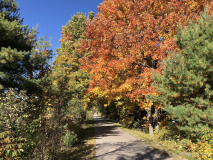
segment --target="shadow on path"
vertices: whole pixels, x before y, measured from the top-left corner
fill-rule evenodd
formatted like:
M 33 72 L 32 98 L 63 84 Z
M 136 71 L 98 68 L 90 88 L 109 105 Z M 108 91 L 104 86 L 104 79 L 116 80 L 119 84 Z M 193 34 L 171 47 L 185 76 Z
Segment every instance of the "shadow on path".
M 114 143 L 104 143 L 100 145 L 96 145 L 96 149 L 102 152 L 103 154 L 98 155 L 97 158 L 98 159 L 106 159 L 103 157 L 107 156 L 110 160 L 111 159 L 115 160 L 113 158 L 114 156 L 116 160 L 168 160 L 168 157 L 164 156 L 166 155 L 161 154 L 156 150 L 151 148 L 148 146 L 144 146 L 142 142 L 140 141 L 133 141 L 129 142 L 124 142 L 118 143 L 120 142 Z M 115 148 L 111 151 L 109 151 L 108 147 L 109 148 Z M 116 157 L 114 155 L 115 153 Z
M 106 121 L 102 118 L 98 116 L 95 113 L 94 117 L 95 123 L 96 146 L 96 154 L 97 160 L 170 160 L 167 156 L 152 148 L 140 141 L 125 132 L 111 123 Z
M 95 120 L 96 125 L 95 126 L 96 135 L 96 139 L 108 136 L 118 136 L 122 133 L 118 130 L 117 131 L 117 127 L 111 123 L 106 121 L 102 118 L 100 117 L 96 117 Z

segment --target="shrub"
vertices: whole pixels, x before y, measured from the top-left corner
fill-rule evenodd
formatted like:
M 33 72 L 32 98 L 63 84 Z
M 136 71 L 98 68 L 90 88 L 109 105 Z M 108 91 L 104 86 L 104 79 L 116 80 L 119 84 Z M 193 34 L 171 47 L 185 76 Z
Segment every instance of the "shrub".
M 201 137 L 201 141 L 197 143 L 191 143 L 190 147 L 189 147 L 188 151 L 194 153 L 193 156 L 194 157 L 200 160 L 203 159 L 213 159 L 213 134 L 205 134 Z
M 124 128 L 129 128 L 132 124 L 134 120 L 134 117 L 124 117 L 121 123 Z
M 68 147 L 73 145 L 78 139 L 76 134 L 72 131 L 67 131 L 65 135 L 65 136 L 62 137 L 63 144 Z
M 157 137 L 157 139 L 161 140 L 165 140 L 167 136 L 168 132 L 165 128 L 163 129 L 162 129 L 158 132 Z
M 5 158 L 8 157 L 10 158 L 25 157 L 31 156 L 38 140 L 39 121 L 39 117 L 34 117 L 31 110 L 35 109 L 34 106 L 29 104 L 26 99 L 26 95 L 24 91 L 21 91 L 18 95 L 14 89 L 9 88 L 9 89 L 5 94 L 4 96 L 0 97 L 0 109 L 1 113 L 0 120 L 0 153 L 1 157 Z
M 135 128 L 139 128 L 137 127 L 143 126 L 141 125 L 145 122 L 142 120 L 136 119 L 138 120 L 133 122 L 133 127 Z

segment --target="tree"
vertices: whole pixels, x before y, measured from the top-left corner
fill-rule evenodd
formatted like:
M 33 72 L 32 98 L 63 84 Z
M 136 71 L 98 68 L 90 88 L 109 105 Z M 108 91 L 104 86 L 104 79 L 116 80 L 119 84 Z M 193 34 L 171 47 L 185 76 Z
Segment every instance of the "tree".
M 206 0 L 186 0 L 182 1 L 166 0 L 129 1 L 123 0 L 106 0 L 97 8 L 100 11 L 92 22 L 87 22 L 86 32 L 85 34 L 90 41 L 82 41 L 81 51 L 85 51 L 92 54 L 81 59 L 82 68 L 86 70 L 91 75 L 91 79 L 88 91 L 95 96 L 103 97 L 109 101 L 112 101 L 116 99 L 128 99 L 147 110 L 149 119 L 150 134 L 153 134 L 153 127 L 158 126 L 158 116 L 152 117 L 151 108 L 156 109 L 160 108 L 160 105 L 155 105 L 146 97 L 157 92 L 152 87 L 153 82 L 151 76 L 152 67 L 160 72 L 161 68 L 159 62 L 167 56 L 165 50 L 172 50 L 177 49 L 172 37 L 176 34 L 176 27 L 178 22 L 183 25 L 187 25 L 189 19 L 196 19 Z M 159 38 L 164 38 L 161 46 Z M 209 6 L 212 7 L 212 1 Z M 154 111 L 158 114 L 158 110 Z
M 153 80 L 155 81 L 154 88 L 158 91 L 158 96 L 152 96 L 152 99 L 156 102 L 165 106 L 165 111 L 167 111 L 172 119 L 176 121 L 176 126 L 178 130 L 176 134 L 180 133 L 183 138 L 195 137 L 199 137 L 207 132 L 213 132 L 213 110 L 212 106 L 213 82 L 212 78 L 213 64 L 212 54 L 213 43 L 212 39 L 213 33 L 213 13 L 209 17 L 208 5 L 204 12 L 200 12 L 200 18 L 196 21 L 189 21 L 189 25 L 184 28 L 179 24 L 175 38 L 175 42 L 182 52 L 176 52 L 178 51 L 168 52 L 171 58 L 166 58 L 162 63 L 163 73 L 154 72 Z
M 61 38 L 59 42 L 61 43 L 61 47 L 57 49 L 57 55 L 54 62 L 54 71 L 52 75 L 55 77 L 55 84 L 63 94 L 59 95 L 59 97 L 64 96 L 64 101 L 66 98 L 66 102 L 63 102 L 69 106 L 69 108 L 64 108 L 67 113 L 71 115 L 81 119 L 83 115 L 84 111 L 83 105 L 85 107 L 84 99 L 83 101 L 84 96 L 83 94 L 88 85 L 90 78 L 89 74 L 79 68 L 79 64 L 78 60 L 83 57 L 84 57 L 86 53 L 80 54 L 78 51 L 80 44 L 79 40 L 87 38 L 83 35 L 85 28 L 86 18 L 82 13 L 78 12 L 77 15 L 72 16 L 71 20 L 64 26 L 62 27 Z M 92 21 L 94 16 L 94 12 L 90 12 L 88 16 L 87 20 Z
M 23 19 L 20 18 L 19 7 L 15 0 L 0 0 L 0 31 L 1 35 L 0 42 L 0 85 L 1 93 L 0 97 L 1 101 L 0 107 L 1 113 L 0 125 L 1 123 L 0 138 L 0 145 L 1 154 L 4 158 L 8 157 L 8 153 L 10 153 L 10 158 L 19 156 L 24 157 L 33 157 L 36 145 L 39 141 L 41 126 L 38 124 L 46 107 L 44 106 L 45 98 L 44 90 L 45 91 L 51 83 L 51 82 L 47 75 L 50 70 L 50 66 L 47 64 L 52 55 L 52 51 L 47 47 L 51 46 L 50 42 L 46 42 L 41 37 L 37 43 L 36 36 L 36 28 L 28 29 L 28 25 L 23 25 Z M 23 151 L 19 155 L 16 151 L 21 149 Z M 19 144 L 14 148 L 14 144 Z M 11 144 L 12 148 L 10 148 Z
M 42 70 L 40 67 L 40 62 L 46 63 L 44 57 L 38 56 L 38 52 L 34 49 L 42 47 L 35 43 L 37 42 L 36 35 L 38 33 L 35 28 L 28 29 L 28 25 L 23 25 L 23 20 L 19 16 L 19 10 L 18 6 L 14 0 L 0 0 L 0 31 L 1 35 L 0 44 L 0 83 L 4 89 L 11 87 L 18 91 L 23 90 L 27 90 L 27 94 L 31 94 L 36 91 L 41 89 L 35 84 L 35 80 L 34 75 Z M 50 50 L 48 59 L 52 53 Z M 38 77 L 35 79 L 40 79 Z

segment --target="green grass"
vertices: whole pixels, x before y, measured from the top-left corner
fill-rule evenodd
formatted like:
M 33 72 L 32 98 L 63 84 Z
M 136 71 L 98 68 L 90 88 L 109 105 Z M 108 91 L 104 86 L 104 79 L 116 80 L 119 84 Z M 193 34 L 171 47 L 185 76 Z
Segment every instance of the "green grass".
M 187 151 L 179 151 L 175 148 L 173 147 L 173 143 L 170 142 L 172 141 L 159 141 L 156 137 L 156 135 L 151 136 L 147 133 L 145 133 L 137 129 L 131 129 L 122 127 L 121 123 L 113 122 L 112 121 L 104 117 L 102 117 L 106 120 L 113 123 L 113 124 L 121 129 L 127 133 L 131 135 L 137 139 L 142 141 L 144 143 L 157 150 L 163 154 L 167 155 L 169 157 L 173 160 L 196 160 L 196 159 L 189 156 L 187 156 Z M 98 115 L 101 116 L 101 114 Z

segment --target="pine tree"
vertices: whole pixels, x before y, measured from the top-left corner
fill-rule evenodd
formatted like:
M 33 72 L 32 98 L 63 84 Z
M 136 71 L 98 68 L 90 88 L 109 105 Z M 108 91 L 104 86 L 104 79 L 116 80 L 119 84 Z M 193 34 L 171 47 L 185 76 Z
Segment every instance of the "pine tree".
M 3 158 L 7 157 L 14 158 L 20 156 L 29 158 L 34 156 L 33 152 L 40 139 L 42 131 L 39 123 L 46 108 L 45 103 L 45 92 L 51 83 L 51 80 L 48 76 L 48 72 L 51 71 L 48 62 L 52 55 L 52 50 L 49 49 L 52 43 L 43 40 L 41 37 L 37 43 L 36 36 L 36 28 L 28 28 L 28 25 L 23 25 L 23 19 L 20 18 L 19 7 L 15 0 L 0 0 L 0 31 L 1 35 L 0 40 L 0 87 L 1 91 L 0 100 L 0 108 L 1 112 L 0 125 L 0 145 L 0 154 Z M 11 145 L 12 149 L 8 149 Z M 8 92 L 4 91 L 8 90 Z
M 3 89 L 13 88 L 19 91 L 22 90 L 27 90 L 28 94 L 31 93 L 31 94 L 39 89 L 33 76 L 37 73 L 41 71 L 40 63 L 43 61 L 44 64 L 44 57 L 39 56 L 35 48 L 41 48 L 40 44 L 36 44 L 37 39 L 36 38 L 36 34 L 39 32 L 36 32 L 36 28 L 28 28 L 28 25 L 23 25 L 23 17 L 22 19 L 18 16 L 20 15 L 18 5 L 15 0 L 0 0 L 0 31 L 1 35 L 0 42 L 0 83 Z M 50 50 L 49 55 L 52 54 Z
M 155 73 L 153 77 L 155 82 L 154 88 L 158 91 L 158 95 L 152 96 L 150 97 L 157 103 L 165 105 L 165 111 L 169 113 L 170 117 L 177 122 L 176 126 L 182 137 L 186 137 L 190 135 L 192 138 L 194 134 L 196 137 L 207 132 L 212 132 L 213 122 L 213 112 L 212 101 L 211 97 L 213 93 L 213 60 L 212 56 L 213 48 L 213 14 L 208 18 L 208 6 L 204 12 L 200 13 L 200 18 L 196 21 L 188 21 L 190 22 L 187 28 L 183 28 L 179 25 L 175 39 L 176 44 L 180 48 L 181 52 L 176 53 L 176 51 L 169 52 L 170 58 L 167 58 L 162 62 L 163 70 L 162 74 L 154 72 Z

